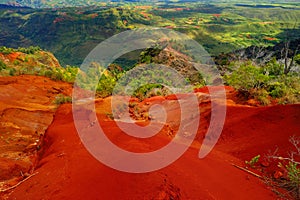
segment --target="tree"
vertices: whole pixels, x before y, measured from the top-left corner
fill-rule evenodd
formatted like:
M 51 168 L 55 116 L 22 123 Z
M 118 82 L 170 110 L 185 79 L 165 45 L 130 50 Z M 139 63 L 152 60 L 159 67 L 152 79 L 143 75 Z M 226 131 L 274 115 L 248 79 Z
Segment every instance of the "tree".
M 286 41 L 284 44 L 284 46 L 281 52 L 281 56 L 283 60 L 284 66 L 284 74 L 288 74 L 292 69 L 295 65 L 295 58 L 298 52 L 299 47 L 299 43 L 297 46 L 295 50 L 294 51 L 290 49 L 290 41 Z M 292 58 L 289 58 L 290 57 Z
M 281 59 L 283 60 L 284 68 L 284 74 L 288 74 L 292 69 L 295 65 L 295 58 L 298 52 L 299 48 L 299 44 L 298 43 L 294 51 L 291 47 L 291 43 L 290 38 L 292 37 L 288 34 L 294 30 L 296 30 L 297 23 L 297 19 L 296 22 L 294 24 L 293 28 L 291 28 L 291 31 L 287 32 L 286 33 L 286 38 L 284 42 L 284 45 L 281 51 Z

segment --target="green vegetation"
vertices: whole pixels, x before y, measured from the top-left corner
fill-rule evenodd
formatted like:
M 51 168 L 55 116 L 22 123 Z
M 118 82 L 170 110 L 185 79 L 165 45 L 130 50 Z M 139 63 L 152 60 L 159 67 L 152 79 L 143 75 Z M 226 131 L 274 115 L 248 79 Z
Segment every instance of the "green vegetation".
M 288 165 L 285 166 L 288 172 L 289 186 L 294 189 L 297 195 L 297 198 L 299 198 L 300 192 L 300 169 L 298 165 L 298 163 L 293 162 L 289 162 Z
M 2 61 L 0 59 L 0 71 L 7 68 L 6 64 Z
M 115 64 L 110 65 L 108 69 L 105 69 L 98 64 L 93 62 L 86 72 L 81 71 L 76 67 L 68 66 L 64 68 L 60 67 L 56 59 L 50 53 L 39 50 L 39 48 L 34 49 L 18 48 L 27 53 L 19 53 L 13 62 L 9 62 L 0 60 L 0 75 L 5 76 L 12 76 L 26 74 L 44 76 L 57 81 L 64 81 L 73 83 L 77 75 L 79 87 L 97 92 L 97 96 L 102 97 L 110 96 L 114 90 L 117 82 L 121 85 L 126 85 L 135 90 L 126 91 L 129 94 L 142 100 L 150 97 L 159 95 L 163 96 L 171 94 L 170 90 L 165 86 L 178 87 L 170 82 L 173 75 L 168 73 L 164 74 L 160 71 L 149 72 L 139 68 L 136 74 L 129 75 L 130 79 L 120 79 L 126 73 L 121 67 Z M 254 98 L 263 105 L 267 105 L 274 101 L 282 104 L 295 103 L 300 102 L 300 79 L 299 72 L 295 71 L 285 74 L 283 64 L 278 61 L 274 58 L 265 64 L 258 64 L 252 61 L 234 61 L 226 65 L 222 66 L 225 70 L 224 79 L 226 84 L 232 86 L 239 92 L 240 96 L 246 100 Z M 161 52 L 161 48 L 150 48 L 141 52 L 140 58 L 143 62 L 150 63 L 155 61 L 159 62 L 159 60 L 153 59 L 157 54 Z M 18 52 L 18 49 L 11 49 L 2 47 L 3 51 Z M 124 88 L 117 88 L 115 92 L 123 91 Z M 97 86 L 94 85 L 95 79 L 99 80 Z M 298 62 L 298 54 L 295 58 L 295 62 Z M 187 83 L 191 83 L 187 77 Z M 146 59 L 148 55 L 149 60 Z
M 66 96 L 62 94 L 58 94 L 53 102 L 54 104 L 59 105 L 67 103 L 72 103 L 72 98 L 70 96 Z
M 116 84 L 118 80 L 123 74 L 123 73 L 120 67 L 116 65 L 112 65 L 107 69 L 104 68 L 97 63 L 91 63 L 91 66 L 85 71 L 78 71 L 77 82 L 78 86 L 85 89 L 97 92 L 97 96 L 100 97 L 106 97 L 111 95 Z M 95 87 L 95 80 L 98 80 L 98 83 Z
M 26 48 L 20 47 L 16 49 L 4 47 L 0 47 L 0 53 L 2 53 L 6 56 L 10 57 L 14 57 L 12 61 L 9 61 L 9 59 L 0 60 L 0 76 L 5 76 L 28 75 L 33 75 L 44 76 L 52 79 L 52 80 L 69 82 L 72 83 L 74 82 L 79 68 L 70 66 L 67 66 L 64 68 L 61 67 L 56 59 L 51 53 L 43 51 L 38 47 L 32 47 Z M 17 55 L 13 55 L 14 52 Z
M 299 66 L 300 64 L 300 54 L 299 54 L 297 55 L 296 55 L 294 59 L 295 60 L 295 64 L 296 62 Z
M 169 41 L 174 49 L 185 56 L 177 59 L 171 50 L 166 54 L 161 54 L 166 46 L 156 46 L 131 52 L 119 58 L 106 69 L 98 63 L 92 63 L 86 70 L 82 71 L 76 66 L 80 66 L 87 55 L 97 44 L 114 35 L 123 31 L 148 26 L 172 29 L 186 34 L 201 44 L 214 57 L 221 57 L 217 63 L 226 85 L 233 86 L 238 92 L 240 98 L 246 102 L 250 99 L 254 99 L 262 105 L 268 105 L 272 103 L 288 104 L 300 102 L 300 54 L 298 54 L 300 26 L 300 6 L 295 3 L 280 3 L 272 4 L 265 2 L 260 4 L 248 2 L 239 5 L 234 1 L 230 3 L 210 0 L 208 4 L 197 1 L 187 3 L 181 0 L 172 2 L 142 3 L 111 3 L 98 2 L 99 7 L 92 7 L 45 9 L 18 9 L 12 8 L 0 9 L 1 32 L 0 39 L 0 76 L 34 75 L 47 77 L 53 80 L 74 83 L 76 78 L 78 86 L 87 90 L 96 91 L 97 97 L 107 97 L 114 93 L 122 95 L 126 94 L 123 86 L 127 87 L 126 93 L 141 100 L 154 96 L 172 94 L 168 86 L 183 90 L 184 86 L 170 82 L 174 74 L 157 71 L 148 71 L 141 68 L 124 78 L 128 71 L 138 64 L 144 64 L 159 63 L 168 65 L 185 75 L 186 82 L 195 86 L 204 86 L 206 78 L 204 74 L 194 73 L 188 64 L 191 60 L 182 58 L 189 57 L 187 47 L 174 40 Z M 284 187 L 296 194 L 296 198 L 300 199 L 300 163 L 293 158 L 274 157 L 280 161 L 279 166 L 288 172 Z M 244 49 L 246 54 L 251 54 L 243 48 L 250 47 L 275 47 L 270 50 L 274 59 L 268 59 L 264 62 L 251 57 L 255 53 L 260 54 L 259 50 L 244 58 L 236 56 L 233 60 L 228 54 L 236 54 L 236 50 Z M 62 7 L 63 1 L 54 0 L 52 1 L 22 1 L 23 5 L 29 5 L 33 2 L 35 7 Z M 72 98 L 63 94 L 58 94 L 52 103 L 58 105 L 72 102 Z M 121 101 L 114 112 L 117 116 L 107 113 L 107 117 L 112 118 L 116 117 L 128 108 Z M 88 5 L 94 1 L 67 1 L 67 6 Z M 257 155 L 245 163 L 252 168 L 256 167 L 261 156 Z M 136 103 L 129 104 L 133 114 L 137 117 L 141 111 Z M 300 155 L 299 138 L 291 140 L 298 152 L 297 159 Z M 41 50 L 41 48 L 51 50 L 62 63 L 63 68 L 51 53 Z M 282 46 L 286 45 L 288 40 L 293 41 L 285 52 Z M 147 112 L 142 118 L 150 118 Z M 286 68 L 288 63 L 292 63 L 291 67 Z M 262 60 L 268 56 L 264 55 Z
M 253 98 L 260 102 L 263 105 L 268 105 L 271 101 L 272 98 L 277 100 L 279 103 L 284 104 L 300 102 L 300 77 L 298 72 L 292 72 L 288 74 L 284 74 L 284 66 L 274 59 L 267 63 L 268 64 L 260 65 L 256 64 L 250 61 L 234 62 L 229 65 L 228 70 L 224 77 L 226 84 L 232 86 L 239 91 L 240 95 L 247 100 Z
M 259 160 L 261 156 L 259 155 L 258 155 L 254 157 L 249 161 L 246 161 L 244 162 L 252 168 L 254 168 L 254 166 Z
M 22 48 L 23 54 L 16 49 L 3 47 L 2 49 L 8 52 L 4 55 L 11 56 L 7 54 L 9 52 L 13 53 L 18 51 L 18 55 L 13 62 L 5 62 L 0 59 L 0 67 L 1 65 L 0 75 L 3 76 L 32 75 L 44 76 L 56 81 L 62 81 L 74 83 L 77 75 L 78 80 L 77 83 L 81 87 L 88 90 L 96 91 L 98 97 L 106 97 L 112 95 L 112 93 L 118 80 L 124 75 L 124 72 L 120 66 L 113 64 L 106 69 L 102 67 L 97 63 L 92 63 L 90 67 L 85 71 L 81 71 L 76 67 L 68 66 L 64 68 L 60 67 L 52 55 L 45 51 L 37 50 L 33 55 L 30 50 L 31 49 Z M 156 74 L 160 77 L 164 77 L 164 79 L 157 80 L 162 83 L 167 83 L 167 79 L 159 72 L 151 72 L 153 73 L 143 74 L 144 76 L 150 75 L 147 80 L 143 80 L 136 77 L 136 79 L 132 79 L 131 86 L 137 89 L 129 93 L 141 100 L 148 97 L 159 95 L 167 95 L 169 91 L 160 84 L 149 84 L 139 87 L 140 83 L 153 79 L 157 79 Z M 69 102 L 69 99 L 63 96 L 58 96 L 54 103 L 59 104 Z M 99 81 L 95 88 L 95 80 L 99 80 Z
M 10 66 L 5 62 L 0 63 L 0 75 L 13 75 L 28 74 L 45 76 L 55 80 L 61 80 L 73 83 L 78 72 L 79 78 L 83 84 L 81 87 L 97 91 L 100 97 L 110 96 L 116 83 L 125 72 L 121 70 L 116 72 L 102 69 L 91 69 L 86 72 L 79 72 L 77 68 L 72 67 L 68 65 L 80 66 L 87 54 L 99 43 L 115 34 L 131 29 L 148 26 L 169 28 L 186 34 L 201 44 L 212 56 L 216 56 L 254 45 L 255 46 L 272 46 L 282 41 L 291 40 L 299 38 L 300 12 L 299 5 L 292 2 L 288 3 L 271 3 L 267 2 L 255 3 L 248 1 L 242 3 L 234 1 L 230 3 L 225 1 L 217 2 L 211 0 L 204 2 L 164 1 L 159 3 L 153 2 L 107 2 L 59 1 L 53 0 L 50 4 L 46 2 L 41 2 L 36 5 L 28 1 L 20 1 L 21 5 L 39 7 L 63 7 L 55 9 L 22 9 L 4 8 L 0 9 L 1 28 L 6 31 L 0 32 L 0 45 L 9 46 L 0 48 L 0 53 L 6 55 L 13 52 L 21 52 L 25 54 L 13 61 L 14 66 Z M 264 106 L 275 100 L 282 104 L 299 102 L 299 70 L 288 73 L 282 73 L 283 66 L 277 58 L 265 64 L 258 64 L 253 61 L 233 61 L 226 58 L 223 63 L 227 67 L 224 77 L 226 84 L 234 86 L 245 99 L 254 98 Z M 152 63 L 161 50 L 158 46 L 141 51 L 132 52 L 114 62 L 124 70 L 131 69 L 138 63 Z M 164 95 L 170 92 L 162 85 L 149 84 L 138 88 L 131 93 L 141 99 L 158 94 Z M 40 48 L 33 46 L 38 46 L 53 51 L 65 68 L 51 65 L 53 61 L 46 55 L 41 54 Z M 175 50 L 186 53 L 186 46 L 180 46 L 180 42 L 170 41 Z M 203 82 L 193 80 L 196 75 L 198 80 L 201 75 L 192 74 L 186 80 L 191 83 L 198 82 L 198 85 L 205 85 Z M 99 83 L 95 89 L 91 82 L 90 77 L 99 77 Z M 300 53 L 294 57 L 294 63 L 300 64 Z M 100 7 L 71 7 L 87 5 L 91 3 Z M 29 48 L 17 48 L 22 45 Z M 34 64 L 33 60 L 39 62 Z
M 139 99 L 139 100 L 143 100 L 147 98 L 149 98 L 155 96 L 166 96 L 170 94 L 170 92 L 167 88 L 160 84 L 147 84 L 140 87 L 136 90 L 134 91 L 133 96 Z
M 2 46 L 1 48 L 0 46 L 0 53 L 7 54 L 9 54 L 15 52 L 21 52 L 27 54 L 35 54 L 37 52 L 41 51 L 41 48 L 37 46 L 31 46 L 27 48 L 21 47 L 17 48 L 17 49 L 5 47 L 6 46 Z
M 144 63 L 149 64 L 153 62 L 153 58 L 159 54 L 162 50 L 163 48 L 158 45 L 157 46 L 149 48 L 141 52 L 140 57 L 140 63 Z
M 279 150 L 277 149 L 272 155 L 268 155 L 268 159 L 270 160 L 270 159 L 274 160 L 277 164 L 277 166 L 283 171 L 288 173 L 285 175 L 280 179 L 274 180 L 279 183 L 279 186 L 286 189 L 294 195 L 296 199 L 300 199 L 300 164 L 299 160 L 300 152 L 300 138 L 296 136 L 292 136 L 289 140 L 291 144 L 294 147 L 288 153 L 288 157 L 281 156 L 276 153 Z
M 67 66 L 69 67 L 63 68 L 54 68 L 50 69 L 44 68 L 40 68 L 37 75 L 44 76 L 45 76 L 53 80 L 59 81 L 63 81 L 73 83 L 75 80 L 77 73 L 79 69 L 75 67 Z
M 131 95 L 138 98 L 142 100 L 153 96 L 170 94 L 169 90 L 164 86 L 170 84 L 168 81 L 169 76 L 163 77 L 161 72 L 154 72 L 144 71 L 141 69 L 137 70 L 142 74 L 141 77 L 136 77 L 134 74 L 128 75 L 126 79 L 122 76 L 126 74 L 120 67 L 116 65 L 112 65 L 107 69 L 105 69 L 98 64 L 93 63 L 91 67 L 85 72 L 80 71 L 78 75 L 78 80 L 77 84 L 81 87 L 90 90 L 96 90 L 97 97 L 106 97 L 112 95 L 113 91 L 115 94 L 124 95 L 124 86 L 128 86 L 126 93 L 127 95 Z M 97 86 L 94 86 L 95 80 L 99 80 Z M 150 83 L 154 80 L 159 83 Z M 115 87 L 118 81 L 118 87 Z M 138 73 L 137 71 L 134 73 Z
M 34 7 L 48 7 L 79 6 L 92 4 L 100 7 L 87 7 L 47 9 L 0 9 L 1 28 L 6 31 L 0 32 L 0 45 L 16 48 L 20 46 L 39 46 L 54 53 L 63 65 L 72 65 L 79 66 L 90 51 L 98 44 L 107 38 L 126 30 L 147 26 L 168 28 L 185 33 L 204 46 L 211 55 L 216 56 L 223 52 L 226 53 L 253 45 L 260 46 L 271 46 L 286 39 L 294 39 L 299 37 L 300 13 L 299 5 L 292 3 L 280 3 L 274 4 L 262 3 L 262 6 L 247 1 L 242 5 L 238 5 L 233 1 L 233 3 L 208 1 L 205 3 L 196 1 L 187 3 L 182 1 L 174 2 L 138 2 L 132 3 L 127 1 L 110 3 L 90 1 L 86 2 L 80 1 L 57 1 L 44 2 Z M 123 59 L 119 65 L 126 68 L 123 64 L 131 65 L 130 59 Z M 24 5 L 32 4 L 32 1 L 23 1 Z

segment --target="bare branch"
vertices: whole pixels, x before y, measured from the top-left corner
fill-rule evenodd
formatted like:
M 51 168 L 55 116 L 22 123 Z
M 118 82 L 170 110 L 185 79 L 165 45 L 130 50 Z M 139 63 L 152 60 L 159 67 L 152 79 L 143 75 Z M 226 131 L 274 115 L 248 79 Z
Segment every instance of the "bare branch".
M 251 171 L 246 169 L 246 168 L 241 167 L 235 164 L 232 164 L 233 166 L 248 173 L 254 176 L 262 179 L 263 177 Z
M 287 160 L 298 165 L 299 164 L 300 166 L 300 162 L 298 162 L 291 158 L 289 158 L 278 156 L 270 156 L 270 158 L 281 160 Z
M 300 162 L 295 160 L 294 156 L 300 156 L 300 137 L 293 136 L 289 138 L 289 142 L 295 147 L 296 151 L 297 152 L 293 151 L 289 152 L 289 157 L 285 157 L 279 156 L 277 154 L 278 150 L 278 146 L 273 153 L 269 151 L 269 152 L 267 156 L 269 158 L 280 160 L 286 160 L 300 165 Z
M 269 53 L 263 58 L 263 63 L 266 63 L 270 61 L 275 53 L 273 52 Z
M 274 156 L 276 156 L 279 149 L 277 146 L 275 150 L 273 151 L 275 152 L 271 152 L 271 151 L 270 149 L 266 155 L 266 159 L 267 158 L 269 162 L 271 157 L 272 158 Z
M 284 73 L 287 74 L 288 74 L 288 73 L 290 70 L 290 66 L 288 62 L 288 56 L 290 41 L 286 41 L 288 42 L 285 42 L 284 47 L 284 55 L 285 53 L 284 58 Z

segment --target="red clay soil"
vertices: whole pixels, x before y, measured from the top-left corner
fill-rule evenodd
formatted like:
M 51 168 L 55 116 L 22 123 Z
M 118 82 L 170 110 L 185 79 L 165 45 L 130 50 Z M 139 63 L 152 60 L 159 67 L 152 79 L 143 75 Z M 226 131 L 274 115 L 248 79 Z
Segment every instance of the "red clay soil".
M 11 199 L 17 199 L 21 197 L 25 199 L 87 199 L 251 199 L 255 198 L 264 199 L 273 199 L 277 197 L 259 180 L 233 167 L 231 163 L 240 163 L 237 159 L 231 156 L 218 151 L 215 151 L 206 158 L 202 160 L 197 158 L 198 149 L 194 148 L 190 148 L 184 155 L 184 156 L 168 167 L 155 172 L 143 174 L 133 174 L 120 172 L 105 166 L 93 158 L 82 145 L 78 136 L 72 120 L 71 105 L 65 105 L 60 108 L 56 114 L 54 122 L 47 131 L 45 152 L 36 170 L 38 174 L 22 184 L 13 191 L 8 197 Z M 113 122 L 102 122 L 102 128 L 111 130 L 110 134 L 115 135 L 123 134 L 118 128 L 112 130 Z M 136 145 L 137 141 L 127 140 L 120 140 L 115 143 L 121 142 L 128 146 Z M 145 143 L 137 147 L 142 149 L 154 144 L 144 141 L 139 141 Z
M 5 188 L 19 181 L 20 178 L 33 171 L 37 160 L 37 150 L 39 149 L 42 142 L 42 138 L 49 125 L 52 123 L 54 113 L 57 107 L 52 103 L 58 93 L 71 94 L 72 88 L 70 84 L 60 82 L 56 82 L 44 77 L 26 76 L 19 76 L 17 77 L 0 77 L 0 188 Z
M 261 107 L 254 107 L 237 105 L 231 101 L 228 101 L 226 122 L 220 140 L 212 152 L 204 159 L 198 159 L 199 148 L 209 124 L 210 112 L 210 101 L 204 98 L 200 106 L 201 113 L 200 126 L 194 143 L 181 158 L 165 168 L 151 173 L 135 174 L 122 172 L 109 168 L 92 157 L 82 144 L 75 127 L 72 112 L 72 106 L 68 104 L 63 105 L 56 111 L 53 123 L 49 126 L 44 139 L 44 144 L 40 153 L 40 159 L 35 169 L 35 175 L 23 182 L 17 187 L 7 192 L 2 193 L 3 199 L 20 199 L 24 200 L 47 199 L 70 199 L 74 200 L 79 199 L 154 199 L 197 199 L 201 200 L 218 199 L 224 200 L 241 199 L 281 199 L 262 180 L 233 166 L 234 164 L 245 167 L 245 161 L 259 154 L 263 154 L 277 147 L 284 153 L 290 146 L 288 140 L 291 135 L 299 135 L 300 127 L 299 121 L 300 117 L 300 105 Z M 110 109 L 110 98 L 97 100 L 96 110 L 99 122 L 109 138 L 117 145 L 127 150 L 138 152 L 148 152 L 159 148 L 171 140 L 175 136 L 169 133 L 172 128 L 176 129 L 177 118 L 180 113 L 174 97 L 165 98 L 153 98 L 140 103 L 141 109 L 145 109 L 153 103 L 165 105 L 168 113 L 168 122 L 174 122 L 174 126 L 165 126 L 155 138 L 143 139 L 134 138 L 125 134 L 116 126 L 115 122 L 106 116 Z M 87 110 L 82 122 L 88 121 L 91 115 L 91 111 Z M 139 125 L 146 125 L 148 121 L 141 121 Z

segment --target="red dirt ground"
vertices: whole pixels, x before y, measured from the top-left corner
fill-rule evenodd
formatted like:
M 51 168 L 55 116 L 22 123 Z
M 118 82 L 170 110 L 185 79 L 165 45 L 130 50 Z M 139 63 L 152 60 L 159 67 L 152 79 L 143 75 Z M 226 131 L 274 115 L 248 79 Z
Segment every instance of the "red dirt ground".
M 56 107 L 52 102 L 59 93 L 67 94 L 71 94 L 72 89 L 70 84 L 60 82 L 56 82 L 46 78 L 31 76 L 21 76 L 17 77 L 0 77 L 0 188 L 6 185 L 10 185 L 17 181 L 22 174 L 24 176 L 34 170 L 37 159 L 36 151 L 40 146 L 42 142 L 42 138 L 49 125 L 52 123 Z
M 236 104 L 231 100 L 227 100 L 227 115 L 225 125 L 220 140 L 212 152 L 204 159 L 198 159 L 199 148 L 209 124 L 210 114 L 210 103 L 209 99 L 202 98 L 202 102 L 199 104 L 201 112 L 200 126 L 194 143 L 181 158 L 166 168 L 154 172 L 141 174 L 134 174 L 116 171 L 99 162 L 89 154 L 81 142 L 74 125 L 71 104 L 61 105 L 55 114 L 54 120 L 46 132 L 42 149 L 40 153 L 40 159 L 35 170 L 36 174 L 13 189 L 0 195 L 5 199 L 20 199 L 24 200 L 47 199 L 55 200 L 62 199 L 139 199 L 201 199 L 205 200 L 214 199 L 228 200 L 237 199 L 281 199 L 263 181 L 233 166 L 235 164 L 244 167 L 244 162 L 259 154 L 263 155 L 279 146 L 280 152 L 286 152 L 290 146 L 288 140 L 291 135 L 299 135 L 300 127 L 299 121 L 300 117 L 300 105 L 260 107 L 243 106 Z M 118 128 L 115 123 L 106 116 L 110 111 L 110 98 L 96 100 L 96 110 L 99 122 L 109 138 L 117 145 L 127 150 L 138 152 L 145 152 L 160 148 L 173 138 L 169 134 L 170 128 L 176 130 L 179 115 L 178 104 L 173 96 L 164 98 L 153 98 L 140 103 L 141 109 L 148 107 L 155 103 L 165 106 L 168 113 L 167 123 L 173 122 L 173 126 L 165 126 L 156 137 L 148 139 L 138 139 L 127 135 Z M 91 112 L 87 110 L 85 118 L 80 120 L 84 121 L 89 120 Z M 270 173 L 274 173 L 273 169 L 264 169 Z M 141 126 L 149 123 L 141 121 Z M 261 168 L 253 172 L 258 173 Z M 232 92 L 228 87 L 227 91 Z

